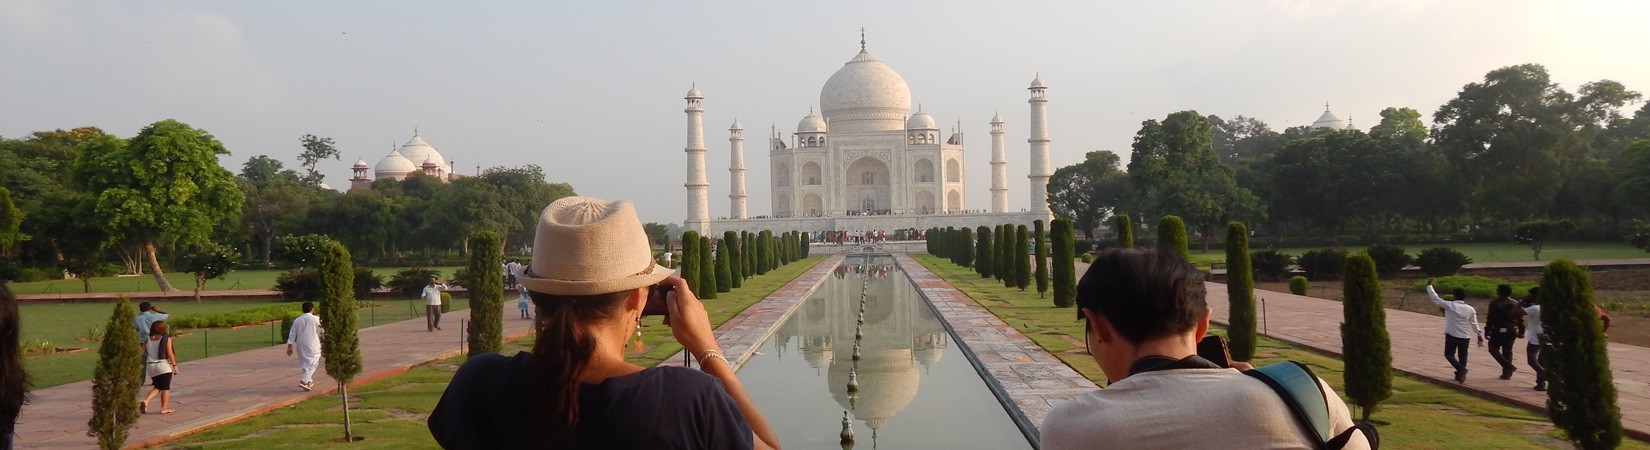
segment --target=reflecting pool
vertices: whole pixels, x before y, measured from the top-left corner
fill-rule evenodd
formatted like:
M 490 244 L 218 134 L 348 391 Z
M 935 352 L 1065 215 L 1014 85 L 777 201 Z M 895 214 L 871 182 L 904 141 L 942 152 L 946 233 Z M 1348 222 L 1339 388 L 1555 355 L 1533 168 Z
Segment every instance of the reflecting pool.
M 850 257 L 814 292 L 739 371 L 740 378 L 787 448 L 838 448 L 845 413 L 849 416 L 856 449 L 1030 449 L 1027 440 L 968 360 L 955 346 L 945 327 L 890 258 Z

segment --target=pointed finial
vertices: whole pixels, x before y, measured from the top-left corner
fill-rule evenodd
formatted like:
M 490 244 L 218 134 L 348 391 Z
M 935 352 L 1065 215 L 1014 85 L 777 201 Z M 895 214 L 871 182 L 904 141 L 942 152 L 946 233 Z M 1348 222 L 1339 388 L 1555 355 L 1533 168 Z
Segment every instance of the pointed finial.
M 415 126 L 414 131 L 414 137 L 417 137 L 419 132 L 417 126 Z
M 1326 101 L 1325 104 L 1325 110 L 1328 111 L 1330 110 L 1330 106 L 1329 102 Z
M 865 51 L 866 49 L 865 28 L 863 26 L 860 31 L 861 33 L 861 38 L 860 42 L 862 51 Z

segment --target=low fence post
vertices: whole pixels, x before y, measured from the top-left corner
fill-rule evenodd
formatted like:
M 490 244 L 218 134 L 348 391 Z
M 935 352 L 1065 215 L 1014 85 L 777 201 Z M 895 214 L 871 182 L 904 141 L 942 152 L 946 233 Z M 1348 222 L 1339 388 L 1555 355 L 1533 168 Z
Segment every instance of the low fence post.
M 1263 325 L 1262 335 L 1269 335 L 1267 326 L 1266 313 L 1266 302 L 1263 296 L 1261 299 L 1262 326 Z
M 466 319 L 460 319 L 461 327 L 460 325 L 459 334 L 460 352 L 461 354 L 465 353 L 466 343 L 466 328 L 467 324 Z
M 202 329 L 203 345 L 203 359 L 209 356 L 209 335 L 210 329 Z

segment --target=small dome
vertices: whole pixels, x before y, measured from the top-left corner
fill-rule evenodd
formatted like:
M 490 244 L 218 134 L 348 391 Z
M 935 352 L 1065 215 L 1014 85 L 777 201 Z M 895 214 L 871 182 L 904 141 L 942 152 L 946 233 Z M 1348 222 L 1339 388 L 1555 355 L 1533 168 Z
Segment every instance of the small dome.
M 439 168 L 438 175 L 445 175 L 446 169 L 443 162 L 445 159 L 436 149 L 420 137 L 415 134 L 409 141 L 401 146 L 397 151 L 416 165 L 426 161 L 434 160 Z
M 690 88 L 685 97 L 685 98 L 690 99 L 702 99 L 702 93 L 695 86 Z
M 442 166 L 441 160 L 437 159 L 436 155 L 432 155 L 423 162 L 422 166 Z
M 1040 78 L 1039 74 L 1031 83 L 1028 89 L 1046 89 L 1046 85 Z
M 363 159 L 359 159 L 355 162 L 352 167 L 355 168 L 361 168 L 363 169 L 369 167 L 367 163 Z
M 1001 124 L 1006 123 L 999 112 L 992 117 L 990 124 Z
M 1322 115 L 1312 124 L 1312 127 L 1316 129 L 1323 128 L 1339 130 L 1347 127 L 1346 122 L 1332 114 L 1327 108 Z
M 739 130 L 743 130 L 743 128 L 739 121 L 736 119 L 732 124 L 729 129 L 730 131 Z
M 401 178 L 409 173 L 417 171 L 418 167 L 410 160 L 404 156 L 397 150 L 392 150 L 392 152 L 380 160 L 375 167 L 375 177 L 380 179 L 389 178 Z
M 810 113 L 801 120 L 797 126 L 797 133 L 822 133 L 827 132 L 827 125 L 822 117 L 810 111 Z
M 907 130 L 938 130 L 937 125 L 934 119 L 930 115 L 920 110 L 910 117 L 906 124 Z
M 863 49 L 828 79 L 820 94 L 821 113 L 842 131 L 883 131 L 898 130 L 901 122 L 909 112 L 911 104 L 909 88 L 904 79 L 897 73 Z

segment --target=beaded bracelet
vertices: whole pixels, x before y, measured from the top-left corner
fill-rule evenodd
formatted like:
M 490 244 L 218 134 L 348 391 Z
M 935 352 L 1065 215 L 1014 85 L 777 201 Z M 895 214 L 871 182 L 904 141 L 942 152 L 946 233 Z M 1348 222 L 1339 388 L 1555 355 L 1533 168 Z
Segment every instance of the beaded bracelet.
M 707 360 L 713 358 L 720 359 L 731 366 L 731 362 L 717 350 L 707 350 L 697 357 L 698 361 L 701 367 L 704 367 Z

